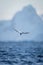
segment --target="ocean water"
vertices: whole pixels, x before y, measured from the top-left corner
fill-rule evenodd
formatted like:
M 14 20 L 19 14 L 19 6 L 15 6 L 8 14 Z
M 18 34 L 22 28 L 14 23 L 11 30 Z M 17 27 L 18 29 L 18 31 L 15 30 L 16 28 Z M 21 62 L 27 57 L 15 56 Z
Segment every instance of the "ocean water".
M 29 41 L 22 41 L 20 42 L 0 42 L 0 65 L 43 65 L 43 42 L 39 42 Z

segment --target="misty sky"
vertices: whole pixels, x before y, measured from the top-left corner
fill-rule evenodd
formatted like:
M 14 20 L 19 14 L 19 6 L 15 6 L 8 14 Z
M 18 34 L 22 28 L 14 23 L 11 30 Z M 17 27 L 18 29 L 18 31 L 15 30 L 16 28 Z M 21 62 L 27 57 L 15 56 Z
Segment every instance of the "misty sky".
M 29 5 L 29 4 L 33 6 L 36 10 L 39 15 L 42 15 L 43 13 L 43 0 L 0 0 L 0 20 L 7 19 L 11 19 L 16 13 L 17 12 L 23 8 L 25 6 Z

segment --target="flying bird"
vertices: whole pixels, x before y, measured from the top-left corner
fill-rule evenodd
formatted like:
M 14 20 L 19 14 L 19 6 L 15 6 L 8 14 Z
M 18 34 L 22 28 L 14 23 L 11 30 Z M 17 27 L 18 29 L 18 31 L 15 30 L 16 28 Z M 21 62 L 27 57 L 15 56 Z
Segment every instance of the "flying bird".
M 13 27 L 12 28 L 10 27 L 7 28 L 3 30 L 5 31 L 8 30 L 12 31 L 10 30 L 13 30 L 20 34 L 21 35 L 25 34 L 29 34 L 31 32 L 21 32 L 16 29 Z
M 13 30 L 14 30 L 20 34 L 20 35 L 25 34 L 29 34 L 31 32 L 21 32 L 16 29 L 13 28 Z

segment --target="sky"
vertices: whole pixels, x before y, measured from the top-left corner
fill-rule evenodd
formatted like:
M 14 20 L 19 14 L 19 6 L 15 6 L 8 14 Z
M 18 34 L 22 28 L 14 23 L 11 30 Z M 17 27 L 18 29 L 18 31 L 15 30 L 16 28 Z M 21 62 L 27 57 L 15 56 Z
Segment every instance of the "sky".
M 42 15 L 43 13 L 43 0 L 0 0 L 0 20 L 7 20 L 12 19 L 13 16 L 19 11 L 23 9 L 23 7 L 27 6 L 28 5 L 32 5 L 36 10 L 38 15 Z

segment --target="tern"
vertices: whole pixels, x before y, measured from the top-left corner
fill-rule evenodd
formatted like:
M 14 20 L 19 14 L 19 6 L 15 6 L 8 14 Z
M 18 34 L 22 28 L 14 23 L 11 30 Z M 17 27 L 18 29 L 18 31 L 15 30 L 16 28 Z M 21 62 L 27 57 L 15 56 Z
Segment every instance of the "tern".
M 14 28 L 13 27 L 12 30 L 13 30 L 20 34 L 21 35 L 25 34 L 29 34 L 31 32 L 21 32 Z M 9 29 L 11 31 L 10 29 L 12 28 L 10 28 L 9 27 L 4 30 L 5 31 Z
M 13 30 L 14 30 L 20 34 L 21 35 L 25 34 L 29 34 L 31 32 L 20 32 L 16 29 L 13 28 Z

